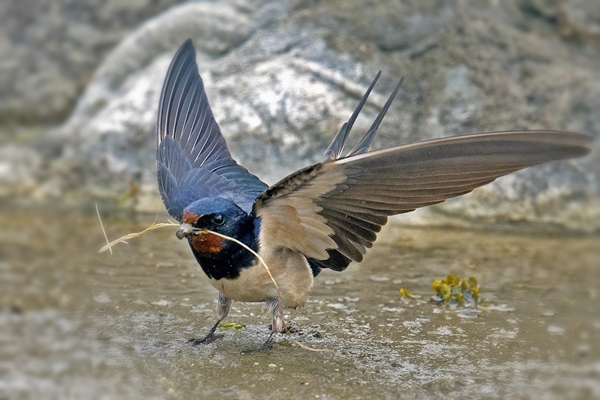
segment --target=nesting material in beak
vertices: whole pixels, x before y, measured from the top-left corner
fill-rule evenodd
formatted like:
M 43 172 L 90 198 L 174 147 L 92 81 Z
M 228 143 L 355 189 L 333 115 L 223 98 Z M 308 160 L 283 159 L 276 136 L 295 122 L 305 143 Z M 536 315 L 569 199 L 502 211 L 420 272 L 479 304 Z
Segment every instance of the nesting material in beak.
M 181 240 L 182 239 L 189 236 L 194 233 L 194 229 L 191 224 L 186 223 L 182 223 L 179 229 L 176 233 L 177 238 Z

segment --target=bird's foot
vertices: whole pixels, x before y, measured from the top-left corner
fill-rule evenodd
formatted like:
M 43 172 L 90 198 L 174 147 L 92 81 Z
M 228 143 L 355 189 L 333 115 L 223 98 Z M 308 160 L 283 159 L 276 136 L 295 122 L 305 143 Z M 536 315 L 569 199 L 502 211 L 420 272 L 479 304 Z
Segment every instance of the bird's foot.
M 248 349 L 241 351 L 241 354 L 248 354 L 258 352 L 266 352 L 272 349 L 274 341 L 273 336 L 272 334 L 265 342 L 262 346 L 258 348 Z
M 208 344 L 214 342 L 214 341 L 223 337 L 223 335 L 217 335 L 213 333 L 209 333 L 208 335 L 201 339 L 197 339 L 193 338 L 188 340 L 188 342 L 195 346 L 202 344 Z
M 273 344 L 274 340 L 270 337 L 260 348 L 260 351 L 269 351 L 273 346 Z
M 288 334 L 301 333 L 301 329 L 296 326 L 291 324 L 288 324 L 286 325 L 280 329 L 278 333 L 283 334 L 281 335 Z M 273 330 L 272 329 L 272 325 L 269 325 L 269 329 Z

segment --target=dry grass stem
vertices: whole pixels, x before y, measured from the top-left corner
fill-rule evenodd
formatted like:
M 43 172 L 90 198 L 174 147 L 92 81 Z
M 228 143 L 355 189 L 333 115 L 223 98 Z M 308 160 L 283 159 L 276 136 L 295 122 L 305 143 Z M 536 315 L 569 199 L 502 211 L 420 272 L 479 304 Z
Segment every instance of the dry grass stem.
M 108 239 L 107 234 L 103 225 L 103 224 L 99 211 L 97 203 L 95 203 L 96 214 L 97 214 L 102 231 L 107 244 L 109 244 L 109 240 Z M 109 247 L 109 250 L 112 256 L 113 253 L 112 250 L 113 249 Z
M 159 223 L 153 222 L 149 227 L 144 230 L 140 232 L 127 234 L 113 241 L 108 243 L 100 249 L 97 253 L 101 253 L 108 250 L 112 253 L 112 247 L 117 244 L 120 243 L 128 244 L 127 240 L 141 236 L 150 231 L 165 227 L 172 226 L 179 226 L 179 224 L 174 223 L 170 221 L 166 223 Z M 106 238 L 107 242 L 109 240 Z

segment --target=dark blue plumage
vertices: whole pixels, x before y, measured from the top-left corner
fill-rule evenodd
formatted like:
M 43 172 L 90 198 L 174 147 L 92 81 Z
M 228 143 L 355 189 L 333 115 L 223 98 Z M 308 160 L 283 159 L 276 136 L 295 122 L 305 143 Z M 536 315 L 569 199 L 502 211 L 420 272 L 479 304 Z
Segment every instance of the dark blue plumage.
M 265 184 L 233 160 L 218 125 L 214 119 L 195 60 L 195 51 L 191 40 L 187 40 L 177 52 L 169 68 L 161 94 L 158 113 L 157 130 L 157 165 L 159 189 L 168 211 L 173 217 L 180 221 L 184 207 L 198 199 L 209 196 L 220 196 L 230 199 L 248 213 L 251 209 L 254 199 L 267 188 Z

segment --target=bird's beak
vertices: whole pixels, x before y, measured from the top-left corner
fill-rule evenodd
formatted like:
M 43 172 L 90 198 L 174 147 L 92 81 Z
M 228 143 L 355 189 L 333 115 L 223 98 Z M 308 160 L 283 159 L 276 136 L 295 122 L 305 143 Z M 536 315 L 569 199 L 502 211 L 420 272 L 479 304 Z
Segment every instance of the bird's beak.
M 194 233 L 194 230 L 191 224 L 187 223 L 182 223 L 179 229 L 176 233 L 177 238 L 182 239 Z

